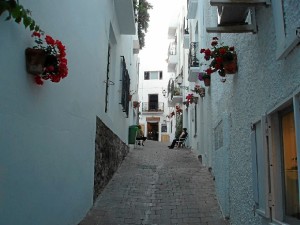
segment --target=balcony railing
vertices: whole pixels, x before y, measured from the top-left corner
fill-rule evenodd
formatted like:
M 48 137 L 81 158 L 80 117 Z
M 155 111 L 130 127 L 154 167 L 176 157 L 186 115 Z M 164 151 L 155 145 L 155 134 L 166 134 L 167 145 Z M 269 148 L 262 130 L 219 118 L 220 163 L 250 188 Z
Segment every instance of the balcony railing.
M 197 57 L 198 47 L 198 42 L 192 42 L 190 43 L 189 56 L 189 68 L 192 67 L 199 67 L 199 61 Z
M 164 112 L 164 103 L 162 102 L 143 102 L 142 105 L 142 112 Z
M 169 45 L 168 51 L 168 55 L 176 55 L 176 52 L 177 46 L 176 42 L 171 42 Z

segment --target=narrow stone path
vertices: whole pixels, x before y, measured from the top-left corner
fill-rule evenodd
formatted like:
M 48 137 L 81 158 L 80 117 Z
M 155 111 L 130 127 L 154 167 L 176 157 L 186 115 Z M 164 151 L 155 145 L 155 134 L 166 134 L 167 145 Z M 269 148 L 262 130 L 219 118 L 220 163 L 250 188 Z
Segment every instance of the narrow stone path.
M 94 206 L 80 225 L 169 225 L 223 225 L 227 224 L 223 219 L 216 198 L 214 184 L 213 180 L 207 168 L 201 166 L 195 154 L 190 149 L 168 149 L 167 144 L 153 141 L 146 141 L 144 148 L 132 149 L 112 179 L 98 198 Z

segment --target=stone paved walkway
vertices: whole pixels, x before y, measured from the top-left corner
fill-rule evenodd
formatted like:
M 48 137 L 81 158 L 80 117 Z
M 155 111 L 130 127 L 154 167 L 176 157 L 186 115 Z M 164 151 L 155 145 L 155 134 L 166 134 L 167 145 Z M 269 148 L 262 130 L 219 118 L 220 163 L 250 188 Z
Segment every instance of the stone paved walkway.
M 227 224 L 223 219 L 216 199 L 213 180 L 207 168 L 201 166 L 195 154 L 187 149 L 168 149 L 167 144 L 153 141 L 146 141 L 144 148 L 132 149 L 112 179 L 98 198 L 94 206 L 80 225 L 188 225 L 223 225 Z

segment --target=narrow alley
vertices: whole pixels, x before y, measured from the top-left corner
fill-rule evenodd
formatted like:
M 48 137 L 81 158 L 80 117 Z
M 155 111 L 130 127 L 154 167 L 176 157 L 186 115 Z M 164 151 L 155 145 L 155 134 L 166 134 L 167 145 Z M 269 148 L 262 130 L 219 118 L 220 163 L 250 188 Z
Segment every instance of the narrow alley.
M 146 141 L 144 147 L 139 146 L 131 151 L 125 159 L 112 179 L 96 201 L 94 206 L 80 225 L 123 225 L 127 224 L 138 225 L 197 225 L 225 225 L 226 223 L 223 218 L 216 199 L 213 177 L 206 167 L 202 166 L 196 155 L 190 149 L 182 148 L 168 149 L 166 143 L 151 141 Z

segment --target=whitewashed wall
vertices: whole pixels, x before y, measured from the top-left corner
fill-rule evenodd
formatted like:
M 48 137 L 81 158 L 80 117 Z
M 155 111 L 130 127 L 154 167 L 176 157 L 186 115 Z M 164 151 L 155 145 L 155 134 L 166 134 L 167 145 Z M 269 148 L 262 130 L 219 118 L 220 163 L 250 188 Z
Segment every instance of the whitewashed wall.
M 210 37 L 217 36 L 228 45 L 234 45 L 237 52 L 239 71 L 234 75 L 229 75 L 225 83 L 220 83 L 218 74 L 214 74 L 208 97 L 210 108 L 207 104 L 207 112 L 211 120 L 210 133 L 213 138 L 211 142 L 206 144 L 211 146 L 209 149 L 212 155 L 212 161 L 213 173 L 216 178 L 216 185 L 219 200 L 224 214 L 230 216 L 230 220 L 233 225 L 248 224 L 252 224 L 259 225 L 268 223 L 258 216 L 253 214 L 253 204 L 252 173 L 250 139 L 250 124 L 256 121 L 267 111 L 271 109 L 281 102 L 300 86 L 299 66 L 300 56 L 299 47 L 297 47 L 290 53 L 286 59 L 280 61 L 276 60 L 276 50 L 277 48 L 272 7 L 258 7 L 256 11 L 256 16 L 258 28 L 258 33 L 210 35 L 206 34 L 206 47 L 210 46 Z M 299 14 L 299 9 L 297 1 L 288 3 L 294 10 L 289 9 L 292 13 L 287 13 L 286 18 L 287 30 L 291 29 L 291 26 L 299 25 L 299 18 L 294 15 Z M 210 7 L 208 4 L 205 10 L 205 24 L 208 26 L 216 26 L 216 7 Z M 223 130 L 223 147 L 215 149 L 215 137 L 214 133 L 215 129 L 221 122 Z
M 69 71 L 68 77 L 58 83 L 45 82 L 44 86 L 37 86 L 33 81 L 31 76 L 25 72 L 25 63 L 24 50 L 33 44 L 30 32 L 14 22 L 10 21 L 5 22 L 6 15 L 0 16 L 0 50 L 0 94 L 1 98 L 0 115 L 0 178 L 1 182 L 0 195 L 0 224 L 18 225 L 45 224 L 51 225 L 76 224 L 80 221 L 92 205 L 93 191 L 95 132 L 96 114 L 127 144 L 129 120 L 122 111 L 119 104 L 110 104 L 109 113 L 104 113 L 105 86 L 103 82 L 106 77 L 107 53 L 110 23 L 115 33 L 118 46 L 116 50 L 116 61 L 120 60 L 120 54 L 125 56 L 130 75 L 136 74 L 135 63 L 136 57 L 132 57 L 132 36 L 126 36 L 120 37 L 113 2 L 109 0 L 100 1 L 92 0 L 88 2 L 65 0 L 43 1 L 25 0 L 20 3 L 32 11 L 32 16 L 46 33 L 61 41 L 66 45 Z M 111 93 L 109 97 L 111 103 L 119 101 L 119 97 Z M 120 91 L 119 77 L 116 77 L 114 91 Z M 115 69 L 117 75 L 120 68 L 117 62 Z

